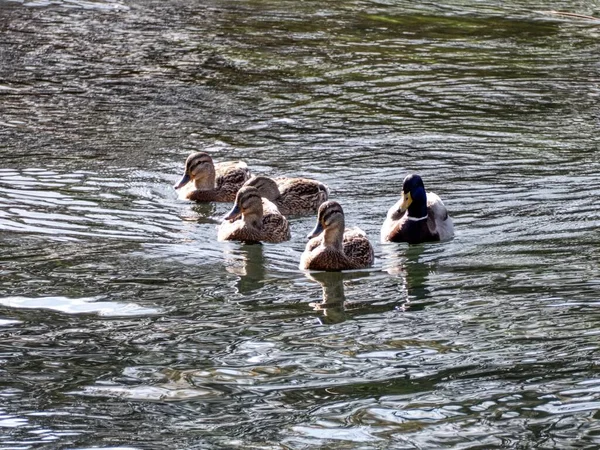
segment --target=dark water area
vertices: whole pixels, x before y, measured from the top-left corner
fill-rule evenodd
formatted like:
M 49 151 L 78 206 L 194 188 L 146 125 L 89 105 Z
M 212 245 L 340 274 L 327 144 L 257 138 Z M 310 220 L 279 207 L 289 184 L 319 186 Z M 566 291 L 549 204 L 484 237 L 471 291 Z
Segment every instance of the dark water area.
M 160 1 L 0 1 L 0 449 L 164 449 L 259 449 L 600 448 L 600 266 L 600 21 L 549 13 L 553 9 L 600 17 L 600 2 L 564 2 L 250 1 L 204 2 Z M 230 204 L 194 204 L 178 199 L 172 186 L 181 174 L 187 154 L 206 149 L 218 161 L 244 159 L 255 174 L 314 177 L 326 183 L 345 209 L 347 225 L 363 228 L 376 249 L 373 268 L 349 273 L 306 273 L 297 268 L 314 217 L 291 218 L 292 240 L 282 244 L 248 245 L 216 242 L 216 228 Z M 441 195 L 455 222 L 456 236 L 450 242 L 413 245 L 379 243 L 379 231 L 388 208 L 398 199 L 405 174 L 421 173 L 428 189 Z

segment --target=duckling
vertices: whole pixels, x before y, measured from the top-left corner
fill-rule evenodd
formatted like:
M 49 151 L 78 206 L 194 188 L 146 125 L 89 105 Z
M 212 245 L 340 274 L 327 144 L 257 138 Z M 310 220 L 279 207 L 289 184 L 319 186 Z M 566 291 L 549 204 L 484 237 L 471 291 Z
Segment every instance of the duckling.
M 315 213 L 321 204 L 328 199 L 329 189 L 325 184 L 315 180 L 304 178 L 280 178 L 274 179 L 264 176 L 257 176 L 251 178 L 244 184 L 248 186 L 253 186 L 257 188 L 261 196 L 266 198 L 276 205 L 281 214 L 286 215 L 298 215 Z
M 411 174 L 406 177 L 403 182 L 403 196 L 389 211 L 381 229 L 381 241 L 406 242 L 413 244 L 431 241 L 444 241 L 452 238 L 454 234 L 453 223 L 440 197 L 433 193 L 425 191 L 423 180 L 419 175 Z
M 340 204 L 334 201 L 328 201 L 320 205 L 318 212 L 317 224 L 313 230 L 308 236 L 309 240 L 301 257 L 300 268 L 311 270 L 337 270 L 358 269 L 371 266 L 374 259 L 374 251 L 365 233 L 358 228 L 346 229 L 345 224 L 344 213 Z
M 241 161 L 222 162 L 215 165 L 211 157 L 205 152 L 196 152 L 189 155 L 186 161 L 184 174 L 181 180 L 173 187 L 177 190 L 185 187 L 180 193 L 179 197 L 200 202 L 229 202 L 234 200 L 237 192 L 244 182 L 250 178 L 250 172 L 246 164 Z
M 235 240 L 247 242 L 266 242 L 277 243 L 289 240 L 291 236 L 287 219 L 279 213 L 273 204 L 264 212 L 263 207 L 263 201 L 269 201 L 261 198 L 256 188 L 252 186 L 244 186 L 237 192 L 234 208 L 225 216 L 225 220 L 220 226 L 218 232 L 218 241 Z M 235 220 L 241 212 L 241 220 Z

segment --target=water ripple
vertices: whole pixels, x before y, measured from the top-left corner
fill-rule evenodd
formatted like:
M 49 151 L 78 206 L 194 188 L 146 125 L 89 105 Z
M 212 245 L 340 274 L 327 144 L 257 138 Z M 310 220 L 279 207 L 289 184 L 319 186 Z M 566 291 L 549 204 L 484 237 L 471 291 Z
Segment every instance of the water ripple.
M 190 4 L 176 0 L 125 5 L 112 1 L 6 1 L 0 8 L 0 160 L 0 269 L 3 291 L 0 301 L 1 423 L 5 432 L 0 444 L 6 447 L 57 446 L 73 448 L 325 448 L 548 447 L 598 446 L 598 249 L 599 203 L 597 22 L 548 12 L 552 9 L 595 15 L 594 6 L 577 2 L 389 2 L 247 2 Z M 216 228 L 231 204 L 194 204 L 178 199 L 172 188 L 188 153 L 207 149 L 216 161 L 244 159 L 255 174 L 316 177 L 326 183 L 345 209 L 347 225 L 362 227 L 375 245 L 375 267 L 345 274 L 301 272 L 297 265 L 315 217 L 291 218 L 292 240 L 281 244 L 250 245 L 216 242 Z M 385 211 L 400 197 L 402 179 L 408 172 L 420 172 L 428 190 L 440 194 L 454 219 L 457 233 L 453 241 L 412 246 L 378 242 Z

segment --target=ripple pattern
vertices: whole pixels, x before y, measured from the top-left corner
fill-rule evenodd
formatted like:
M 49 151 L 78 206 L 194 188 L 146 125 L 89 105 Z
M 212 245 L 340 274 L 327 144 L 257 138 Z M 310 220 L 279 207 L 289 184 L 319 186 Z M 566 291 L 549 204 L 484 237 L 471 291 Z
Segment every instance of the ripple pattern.
M 0 3 L 0 346 L 1 448 L 113 448 L 260 449 L 509 448 L 596 448 L 599 444 L 598 320 L 600 209 L 598 21 L 551 11 L 600 16 L 594 4 L 574 1 L 443 2 L 363 1 L 338 2 L 242 1 L 233 2 L 22 0 Z M 246 245 L 216 242 L 216 228 L 230 204 L 188 204 L 170 188 L 181 173 L 188 152 L 207 149 L 217 161 L 244 159 L 256 174 L 315 177 L 326 183 L 345 209 L 347 225 L 362 227 L 375 245 L 376 261 L 372 269 L 342 274 L 301 273 L 297 265 L 315 217 L 291 218 L 292 239 L 284 244 Z M 379 230 L 388 208 L 398 199 L 405 174 L 420 172 L 428 189 L 441 195 L 455 221 L 456 237 L 450 242 L 412 246 L 379 243 Z

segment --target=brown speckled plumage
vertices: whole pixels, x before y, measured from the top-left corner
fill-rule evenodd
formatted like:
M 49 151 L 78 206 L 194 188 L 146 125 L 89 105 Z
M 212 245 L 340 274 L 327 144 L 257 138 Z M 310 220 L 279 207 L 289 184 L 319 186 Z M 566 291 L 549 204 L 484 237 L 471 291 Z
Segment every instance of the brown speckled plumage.
M 180 188 L 180 197 L 199 202 L 230 202 L 234 200 L 237 192 L 246 180 L 250 179 L 250 172 L 246 164 L 241 161 L 222 162 L 214 164 L 212 158 L 205 152 L 196 152 L 189 155 L 186 161 L 184 174 L 184 178 L 189 176 L 189 181 Z
M 248 242 L 264 242 L 277 243 L 289 240 L 291 236 L 287 219 L 277 211 L 276 207 L 273 204 L 267 211 L 263 211 L 263 201 L 255 188 L 251 186 L 245 186 L 238 191 L 235 201 L 234 207 L 220 226 L 218 232 L 218 238 L 220 241 L 229 240 L 234 240 Z M 235 220 L 241 211 L 241 220 Z
M 311 236 L 301 257 L 300 268 L 312 270 L 343 270 L 364 268 L 372 265 L 374 258 L 374 251 L 364 232 L 358 228 L 346 229 L 343 210 L 338 202 L 328 201 L 321 205 L 318 212 L 317 225 Z
M 323 202 L 327 200 L 329 193 L 328 187 L 324 184 L 315 180 L 304 178 L 286 178 L 284 177 L 273 179 L 263 176 L 258 176 L 250 179 L 244 184 L 256 187 L 261 195 L 274 203 L 283 215 L 298 215 L 315 213 Z

